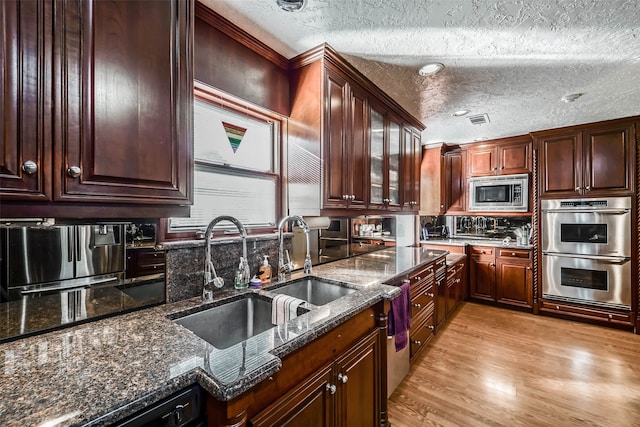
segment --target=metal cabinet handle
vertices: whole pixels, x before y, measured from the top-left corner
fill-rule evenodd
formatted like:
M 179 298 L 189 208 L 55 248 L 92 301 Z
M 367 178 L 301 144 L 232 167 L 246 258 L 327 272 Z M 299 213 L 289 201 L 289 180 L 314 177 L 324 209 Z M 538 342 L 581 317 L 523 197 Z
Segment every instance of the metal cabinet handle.
M 581 187 L 580 188 L 579 186 L 575 188 L 575 191 L 580 191 Z
M 350 198 L 352 201 L 355 200 L 356 196 L 355 198 L 355 195 L 351 195 Z
M 512 251 L 511 256 L 515 256 L 516 254 L 517 253 L 513 252 Z
M 490 263 L 489 266 L 491 267 L 495 267 L 495 264 L 494 263 Z
M 591 189 L 591 187 L 590 186 L 586 186 L 585 189 L 586 191 L 590 191 Z
M 460 278 L 456 279 L 455 283 L 459 283 L 462 281 L 459 279 Z
M 38 166 L 35 162 L 31 160 L 26 160 L 23 164 L 21 168 L 26 174 L 31 175 L 37 172 L 38 168 Z
M 418 346 L 421 346 L 422 342 L 418 340 L 415 340 L 412 342 Z
M 69 177 L 75 178 L 79 177 L 81 174 L 81 168 L 77 166 L 72 166 L 67 169 L 67 173 Z
M 348 375 L 338 374 L 338 380 L 342 382 L 343 384 L 348 382 Z
M 503 167 L 502 165 L 500 169 L 502 170 L 505 169 L 504 165 Z
M 432 298 L 434 297 L 434 293 L 427 293 L 426 295 Z
M 419 309 L 422 307 L 420 303 L 414 303 L 413 306 Z
M 421 276 L 417 276 L 417 281 L 420 281 L 421 280 Z
M 335 394 L 337 389 L 336 386 L 331 384 L 327 384 L 326 386 L 326 390 L 330 392 L 331 395 Z
M 436 328 L 432 325 L 427 325 L 427 328 L 431 330 L 433 330 Z

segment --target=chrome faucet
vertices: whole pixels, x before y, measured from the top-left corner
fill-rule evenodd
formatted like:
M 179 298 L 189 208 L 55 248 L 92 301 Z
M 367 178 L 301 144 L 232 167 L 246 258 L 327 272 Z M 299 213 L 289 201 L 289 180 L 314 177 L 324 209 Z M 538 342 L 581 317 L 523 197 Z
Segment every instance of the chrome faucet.
M 205 259 L 203 283 L 203 300 L 208 301 L 212 300 L 212 291 L 208 284 L 213 283 L 216 288 L 222 288 L 225 282 L 216 275 L 211 258 L 211 249 L 212 231 L 215 225 L 222 221 L 228 221 L 234 224 L 237 228 L 242 239 L 243 248 L 243 255 L 241 263 L 244 277 L 245 276 L 248 283 L 250 274 L 248 263 L 246 242 L 247 234 L 245 229 L 241 222 L 235 218 L 230 216 L 218 216 L 211 221 L 207 227 L 205 233 Z
M 290 274 L 293 269 L 293 265 L 288 255 L 288 250 L 287 253 L 287 263 L 284 262 L 283 239 L 283 229 L 285 224 L 292 220 L 295 220 L 298 226 L 304 229 L 306 240 L 306 255 L 304 263 L 304 274 L 311 274 L 312 270 L 312 264 L 310 256 L 309 235 L 309 227 L 302 217 L 297 215 L 289 215 L 282 219 L 278 225 L 279 241 L 278 279 L 280 281 L 286 280 L 287 274 Z

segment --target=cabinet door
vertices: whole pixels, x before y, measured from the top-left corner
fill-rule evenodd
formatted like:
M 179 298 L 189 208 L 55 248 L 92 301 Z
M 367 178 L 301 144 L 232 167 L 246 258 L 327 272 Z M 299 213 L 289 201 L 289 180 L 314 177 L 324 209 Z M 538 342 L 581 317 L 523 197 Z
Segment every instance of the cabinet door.
M 385 178 L 385 164 L 384 160 L 385 150 L 385 125 L 384 114 L 380 111 L 372 107 L 370 110 L 370 144 L 369 148 L 370 152 L 370 186 L 369 203 L 374 207 L 383 205 L 383 202 L 386 197 L 384 190 Z
M 413 205 L 414 197 L 413 193 L 414 189 L 413 184 L 413 161 L 414 157 L 413 152 L 413 146 L 412 133 L 411 129 L 407 127 L 403 127 L 402 132 L 402 148 L 403 153 L 402 160 L 402 207 L 405 209 L 412 209 Z
M 252 418 L 249 424 L 255 427 L 285 426 L 290 427 L 330 427 L 335 425 L 335 390 L 332 391 L 333 366 L 329 365 L 323 368 Z
M 489 146 L 474 148 L 468 150 L 468 176 L 473 177 L 478 176 L 495 175 L 497 170 L 497 164 L 498 162 L 496 158 L 497 152 L 495 145 L 489 145 Z
M 326 80 L 326 105 L 325 140 L 325 207 L 343 207 L 347 200 L 347 185 L 344 167 L 348 164 L 345 139 L 347 135 L 347 104 L 345 100 L 347 95 L 347 81 L 333 72 L 327 71 Z
M 420 206 L 420 198 L 421 194 L 420 187 L 421 183 L 420 178 L 420 169 L 422 148 L 421 139 L 421 135 L 418 131 L 414 129 L 412 137 L 413 143 L 413 162 L 412 166 L 413 174 L 412 178 L 413 188 L 413 210 L 418 211 Z
M 389 129 L 388 154 L 387 183 L 386 187 L 387 193 L 387 206 L 392 208 L 400 206 L 400 184 L 401 162 L 401 128 L 398 122 L 392 119 L 389 122 Z
M 600 129 L 583 131 L 584 179 L 583 193 L 590 196 L 595 195 L 607 196 L 627 194 L 632 194 L 634 187 L 634 162 L 635 128 L 633 123 L 620 124 L 622 125 L 608 126 Z
M 582 186 L 582 135 L 579 131 L 572 133 L 554 136 L 541 137 L 537 139 L 540 157 L 540 197 L 570 197 L 578 195 Z
M 89 201 L 175 205 L 190 203 L 193 168 L 192 137 L 193 82 L 192 63 L 193 1 L 136 0 L 116 2 L 71 0 L 56 3 L 54 73 L 56 81 L 55 112 L 54 199 L 68 201 Z
M 495 289 L 495 266 L 493 257 L 472 256 L 470 263 L 470 297 L 480 299 L 494 301 Z
M 462 150 L 457 152 L 450 152 L 445 154 L 445 183 L 446 205 L 447 212 L 464 212 L 466 208 L 465 200 L 466 194 L 466 186 L 465 167 L 466 155 Z
M 519 262 L 508 258 L 498 257 L 496 264 L 496 298 L 498 302 L 527 307 L 532 307 L 532 270 L 530 262 Z
M 2 1 L 0 5 L 0 21 L 4 27 L 0 34 L 1 49 L 3 53 L 0 57 L 0 70 L 2 78 L 0 82 L 0 111 L 2 118 L 0 122 L 0 196 L 3 200 L 51 200 L 50 160 L 51 140 L 51 81 L 52 5 L 50 1 Z
M 519 174 L 531 172 L 531 159 L 532 155 L 531 150 L 531 142 L 528 137 L 521 142 L 499 144 L 497 147 L 498 162 L 499 166 L 497 173 L 502 175 L 515 174 Z
M 368 158 L 369 118 L 368 113 L 369 107 L 367 98 L 364 92 L 351 87 L 350 96 L 351 139 L 348 144 L 349 162 L 343 168 L 344 179 L 348 179 L 350 182 L 349 202 L 351 207 L 364 207 L 366 204 L 366 200 L 368 184 L 367 176 L 369 160 Z
M 441 146 L 436 148 L 425 148 L 422 153 L 422 157 L 419 170 L 420 188 L 420 213 L 427 215 L 444 215 L 447 201 L 445 195 L 446 170 L 451 167 L 445 163 L 445 156 L 443 155 Z
M 380 355 L 379 332 L 375 330 L 352 347 L 350 351 L 336 360 L 337 407 L 338 426 L 375 426 L 380 424 L 380 399 L 382 395 L 380 391 Z

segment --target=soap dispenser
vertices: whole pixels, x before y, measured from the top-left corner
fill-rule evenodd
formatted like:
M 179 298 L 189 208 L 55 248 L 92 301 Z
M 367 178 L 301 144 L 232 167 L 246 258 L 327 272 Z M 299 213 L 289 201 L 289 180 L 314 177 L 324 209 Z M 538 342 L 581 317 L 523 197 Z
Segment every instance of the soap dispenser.
M 263 257 L 264 257 L 262 264 L 259 271 L 259 277 L 262 283 L 262 284 L 266 284 L 270 283 L 271 279 L 271 267 L 268 261 L 268 255 L 264 255 Z
M 240 257 L 239 265 L 235 275 L 234 285 L 235 289 L 245 289 L 248 287 L 250 279 L 250 274 L 248 265 L 244 257 Z

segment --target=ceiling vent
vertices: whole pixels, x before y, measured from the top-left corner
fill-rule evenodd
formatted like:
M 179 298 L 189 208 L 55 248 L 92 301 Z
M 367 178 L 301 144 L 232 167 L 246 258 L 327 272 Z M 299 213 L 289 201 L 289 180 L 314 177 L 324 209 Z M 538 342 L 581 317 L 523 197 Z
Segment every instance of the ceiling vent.
M 472 125 L 480 125 L 485 124 L 490 122 L 488 114 L 484 113 L 479 115 L 468 116 L 468 118 Z

